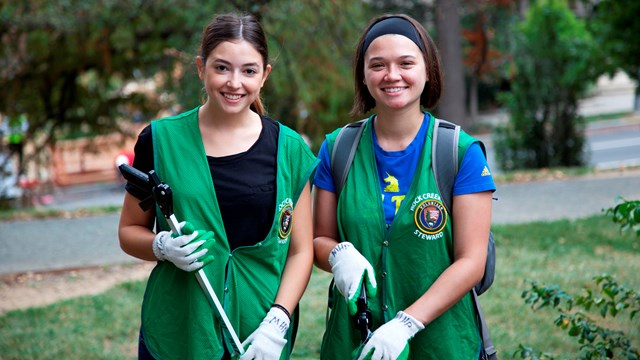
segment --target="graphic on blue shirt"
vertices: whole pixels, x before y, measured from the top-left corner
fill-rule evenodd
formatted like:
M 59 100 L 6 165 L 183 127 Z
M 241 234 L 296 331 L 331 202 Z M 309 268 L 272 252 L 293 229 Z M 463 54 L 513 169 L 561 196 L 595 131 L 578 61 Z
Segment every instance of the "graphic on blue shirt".
M 419 162 L 421 153 L 426 137 L 429 125 L 430 116 L 426 112 L 421 127 L 413 140 L 405 149 L 398 151 L 386 151 L 379 146 L 374 127 L 373 129 L 373 136 L 376 162 L 382 195 L 382 201 L 385 215 L 386 223 L 390 224 L 398 211 L 404 198 L 410 187 L 415 170 Z

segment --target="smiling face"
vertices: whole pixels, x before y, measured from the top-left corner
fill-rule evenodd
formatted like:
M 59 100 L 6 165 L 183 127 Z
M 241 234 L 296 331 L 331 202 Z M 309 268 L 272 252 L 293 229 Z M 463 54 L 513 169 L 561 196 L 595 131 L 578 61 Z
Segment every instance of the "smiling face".
M 225 41 L 216 46 L 208 55 L 206 60 L 201 56 L 197 57 L 196 62 L 200 79 L 203 81 L 208 97 L 207 102 L 209 106 L 218 111 L 229 114 L 237 114 L 249 110 L 250 105 L 259 97 L 260 90 L 264 84 L 271 69 L 270 64 L 265 67 L 262 55 L 256 50 L 252 44 L 244 40 L 237 41 Z
M 426 68 L 422 53 L 416 44 L 408 38 L 401 35 L 389 34 L 378 37 L 371 44 L 364 55 L 364 81 L 378 108 L 382 107 L 395 110 L 405 109 L 412 106 L 420 107 L 420 97 L 425 87 L 427 80 Z

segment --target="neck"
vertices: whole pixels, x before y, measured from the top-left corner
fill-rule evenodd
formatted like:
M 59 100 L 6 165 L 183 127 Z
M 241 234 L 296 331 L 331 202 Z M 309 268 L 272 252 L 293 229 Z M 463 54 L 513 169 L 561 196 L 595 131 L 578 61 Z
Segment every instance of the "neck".
M 398 111 L 381 111 L 376 114 L 376 119 L 374 123 L 374 127 L 379 146 L 388 151 L 397 151 L 404 150 L 411 142 L 415 137 L 421 127 L 424 115 L 419 108 L 415 109 Z
M 248 108 L 241 112 L 230 114 L 211 107 L 207 101 L 199 110 L 199 117 L 201 126 L 208 128 L 221 130 L 225 129 L 228 130 L 243 129 L 243 128 L 255 126 L 257 119 L 259 124 L 259 115 Z

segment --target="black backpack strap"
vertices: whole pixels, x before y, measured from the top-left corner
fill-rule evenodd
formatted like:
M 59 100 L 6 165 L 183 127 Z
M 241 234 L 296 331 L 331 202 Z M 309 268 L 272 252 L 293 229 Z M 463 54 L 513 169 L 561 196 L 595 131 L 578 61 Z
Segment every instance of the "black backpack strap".
M 483 312 L 480 306 L 478 296 L 472 288 L 472 295 L 474 304 L 477 311 L 477 315 L 482 343 L 483 343 L 483 352 L 481 355 L 480 359 L 485 360 L 498 360 L 497 351 L 494 346 L 490 335 L 486 323 Z
M 336 196 L 339 196 L 346 180 L 346 178 L 353 160 L 366 120 L 366 118 L 355 122 L 350 123 L 344 126 L 337 136 L 332 148 L 330 162 L 332 175 L 336 192 Z
M 451 214 L 452 208 L 452 194 L 453 186 L 458 170 L 458 143 L 460 131 L 460 126 L 444 120 L 435 118 L 432 143 L 432 165 L 437 186 L 447 211 Z

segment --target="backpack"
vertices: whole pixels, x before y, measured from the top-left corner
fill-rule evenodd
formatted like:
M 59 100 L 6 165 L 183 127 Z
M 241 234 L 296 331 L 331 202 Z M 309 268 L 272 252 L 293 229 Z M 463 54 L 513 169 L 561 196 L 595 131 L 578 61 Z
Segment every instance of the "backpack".
M 441 119 L 435 118 L 432 145 L 432 166 L 437 186 L 447 210 L 451 210 L 453 184 L 458 171 L 458 145 L 460 126 Z M 330 156 L 331 170 L 337 197 L 340 195 L 354 157 L 365 123 L 367 118 L 355 122 L 349 123 L 342 128 L 336 137 Z M 497 352 L 490 337 L 484 316 L 477 297 L 485 292 L 493 284 L 495 272 L 495 245 L 492 231 L 489 235 L 488 250 L 484 275 L 480 282 L 472 290 L 472 295 L 478 318 L 479 327 L 484 349 L 483 359 L 497 360 Z M 479 143 L 486 158 L 486 149 L 483 143 Z

